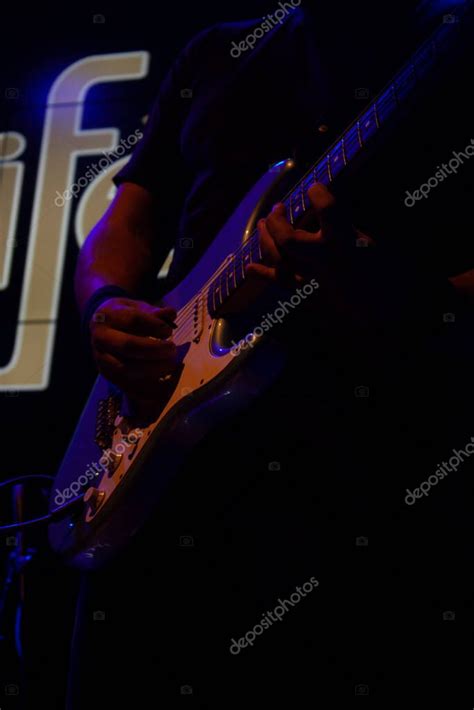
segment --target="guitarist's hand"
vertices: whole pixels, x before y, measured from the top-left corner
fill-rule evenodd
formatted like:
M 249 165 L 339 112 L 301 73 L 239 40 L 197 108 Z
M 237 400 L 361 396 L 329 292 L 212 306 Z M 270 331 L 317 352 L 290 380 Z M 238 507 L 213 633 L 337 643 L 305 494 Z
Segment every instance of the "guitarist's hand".
M 170 308 L 157 308 L 146 303 L 125 298 L 111 298 L 103 303 L 95 312 L 90 324 L 91 342 L 94 357 L 99 370 L 108 380 L 117 385 L 127 394 L 133 397 L 149 397 L 159 390 L 159 378 L 173 372 L 177 366 L 177 349 L 173 342 L 167 340 L 172 334 L 172 327 L 168 324 L 176 318 L 176 312 Z
M 371 240 L 353 227 L 345 212 L 339 208 L 334 197 L 322 183 L 315 183 L 307 192 L 320 228 L 316 233 L 294 228 L 287 218 L 285 206 L 281 203 L 276 205 L 270 215 L 265 219 L 260 220 L 258 225 L 264 264 L 252 264 L 247 267 L 247 274 L 273 282 L 296 283 L 312 277 L 338 279 L 333 268 L 344 269 L 350 267 L 357 241 L 362 238 L 368 245 L 374 244 Z
M 354 228 L 346 213 L 337 203 L 335 198 L 323 184 L 316 183 L 307 191 L 319 229 L 313 232 L 293 228 L 286 215 L 284 204 L 277 204 L 270 215 L 258 223 L 263 264 L 252 264 L 247 267 L 247 273 L 254 281 L 279 283 L 295 291 L 302 282 L 315 278 L 319 285 L 314 297 L 307 299 L 302 309 L 317 312 L 320 324 L 328 327 L 372 325 L 379 316 L 377 304 L 379 298 L 377 282 L 377 267 L 374 261 L 375 252 L 373 240 Z M 359 246 L 370 247 L 359 250 Z

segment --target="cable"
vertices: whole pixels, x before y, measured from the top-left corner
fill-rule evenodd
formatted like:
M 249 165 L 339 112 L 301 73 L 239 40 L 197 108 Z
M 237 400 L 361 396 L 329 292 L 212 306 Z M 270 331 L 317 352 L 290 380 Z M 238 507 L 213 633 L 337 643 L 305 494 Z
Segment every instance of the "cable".
M 21 523 L 17 523 L 5 526 L 0 526 L 0 532 L 14 530 L 19 530 L 27 527 L 32 526 L 48 521 L 52 519 L 52 514 L 48 514 L 48 515 L 28 521 Z
M 47 515 L 31 520 L 4 526 L 0 526 L 0 533 L 6 531 L 19 530 L 37 525 L 60 518 L 69 513 L 69 508 L 74 508 L 80 504 L 83 504 L 83 495 L 79 495 L 72 499 L 67 503 L 52 511 Z M 55 477 L 41 474 L 32 474 L 27 476 L 17 477 L 0 483 L 0 488 L 16 483 L 27 480 L 36 479 L 43 479 L 54 480 Z
M 21 631 L 23 611 L 22 603 L 20 602 L 17 608 L 15 619 L 14 635 L 15 641 L 15 645 L 18 657 L 18 658 L 23 659 L 23 651 L 22 644 Z
M 0 483 L 0 488 L 20 482 L 33 479 L 46 479 L 54 481 L 56 477 L 42 474 L 31 474 L 24 476 L 16 477 Z

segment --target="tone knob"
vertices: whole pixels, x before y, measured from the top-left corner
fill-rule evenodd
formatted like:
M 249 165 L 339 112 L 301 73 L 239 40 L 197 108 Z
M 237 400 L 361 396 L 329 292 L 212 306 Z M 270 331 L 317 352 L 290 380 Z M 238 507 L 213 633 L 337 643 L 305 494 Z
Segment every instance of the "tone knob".
M 90 505 L 92 511 L 95 512 L 98 510 L 104 501 L 105 497 L 105 492 L 91 486 L 85 493 L 83 499 L 85 503 Z
M 106 462 L 105 464 L 108 476 L 112 476 L 115 472 L 119 466 L 123 458 L 123 454 L 119 454 L 108 450 L 107 454 L 102 457 Z

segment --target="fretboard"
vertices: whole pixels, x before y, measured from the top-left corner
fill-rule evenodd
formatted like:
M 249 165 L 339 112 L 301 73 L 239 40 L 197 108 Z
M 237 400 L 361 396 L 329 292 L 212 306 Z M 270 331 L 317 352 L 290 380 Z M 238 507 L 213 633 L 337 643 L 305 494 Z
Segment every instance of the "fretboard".
M 328 186 L 336 180 L 352 161 L 361 154 L 378 132 L 397 117 L 402 106 L 414 95 L 420 84 L 429 77 L 439 60 L 446 56 L 456 40 L 463 15 L 467 13 L 474 3 L 470 0 L 461 14 L 456 15 L 455 22 L 444 22 L 435 32 L 418 50 L 387 86 L 358 117 L 323 156 L 316 162 L 306 174 L 281 202 L 286 206 L 288 220 L 295 226 L 312 207 L 307 194 L 312 184 L 319 182 Z M 245 269 L 250 263 L 260 263 L 262 259 L 260 249 L 258 232 L 255 230 L 232 256 L 221 267 L 215 279 L 211 282 L 208 292 L 208 311 L 214 316 L 246 278 Z

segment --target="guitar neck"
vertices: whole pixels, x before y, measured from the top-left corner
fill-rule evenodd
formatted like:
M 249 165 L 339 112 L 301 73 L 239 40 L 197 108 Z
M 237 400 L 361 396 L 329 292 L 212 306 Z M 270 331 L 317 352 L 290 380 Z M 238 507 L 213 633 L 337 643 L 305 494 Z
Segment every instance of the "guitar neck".
M 455 45 L 463 25 L 462 21 L 474 5 L 474 0 L 469 0 L 464 5 L 464 9 L 455 16 L 450 16 L 451 22 L 444 22 L 418 50 L 374 100 L 344 132 L 325 154 L 317 161 L 281 202 L 286 206 L 288 220 L 294 226 L 312 209 L 308 196 L 308 190 L 316 181 L 327 186 L 334 182 L 367 147 L 374 137 L 387 125 L 394 122 L 402 108 L 432 74 L 435 67 L 450 51 Z M 255 230 L 235 253 L 221 266 L 216 277 L 210 284 L 208 294 L 208 305 L 210 313 L 214 315 L 245 279 L 245 270 L 248 265 L 262 262 L 258 232 Z

